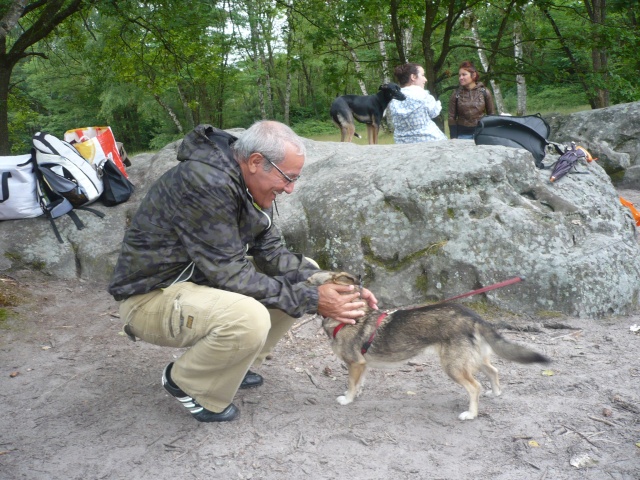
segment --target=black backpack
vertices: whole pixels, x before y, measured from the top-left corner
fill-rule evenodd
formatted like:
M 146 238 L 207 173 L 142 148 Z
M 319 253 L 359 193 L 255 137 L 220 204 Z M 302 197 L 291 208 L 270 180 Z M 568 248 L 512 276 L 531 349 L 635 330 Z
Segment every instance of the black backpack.
M 537 168 L 544 168 L 543 160 L 546 154 L 547 145 L 552 145 L 560 155 L 564 153 L 556 143 L 547 140 L 550 133 L 550 127 L 540 114 L 526 116 L 512 116 L 490 115 L 481 118 L 474 132 L 474 140 L 476 145 L 499 145 L 517 148 L 523 148 L 532 153 Z

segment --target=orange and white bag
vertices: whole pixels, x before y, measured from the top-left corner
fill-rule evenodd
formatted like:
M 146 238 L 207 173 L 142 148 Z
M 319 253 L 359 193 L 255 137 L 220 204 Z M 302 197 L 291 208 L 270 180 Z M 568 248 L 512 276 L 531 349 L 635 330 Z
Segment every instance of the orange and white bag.
M 128 177 L 125 166 L 122 160 L 112 131 L 109 126 L 102 126 L 98 127 L 86 127 L 66 131 L 64 135 L 64 140 L 73 145 L 86 160 L 92 164 L 96 165 L 100 165 L 107 159 L 112 160 L 125 177 Z

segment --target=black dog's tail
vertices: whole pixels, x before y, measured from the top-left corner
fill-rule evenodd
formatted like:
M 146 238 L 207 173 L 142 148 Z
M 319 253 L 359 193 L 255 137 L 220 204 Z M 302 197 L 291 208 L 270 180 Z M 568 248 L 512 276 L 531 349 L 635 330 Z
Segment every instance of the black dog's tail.
M 356 136 L 358 138 L 363 138 L 356 132 L 354 132 L 354 136 Z
M 550 359 L 525 347 L 508 341 L 504 338 L 489 325 L 483 322 L 476 323 L 476 329 L 488 343 L 496 354 L 503 358 L 520 363 L 549 363 Z

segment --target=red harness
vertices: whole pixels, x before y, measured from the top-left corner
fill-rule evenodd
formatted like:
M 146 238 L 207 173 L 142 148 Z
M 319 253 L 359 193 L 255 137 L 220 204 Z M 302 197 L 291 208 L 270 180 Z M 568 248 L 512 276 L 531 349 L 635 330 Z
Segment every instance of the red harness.
M 361 353 L 365 355 L 372 344 L 378 329 L 383 320 L 390 313 L 385 312 L 380 314 L 376 322 L 376 326 L 374 330 L 369 338 L 363 345 L 361 349 Z M 335 327 L 333 331 L 333 338 L 335 338 L 338 332 L 347 324 L 341 323 Z
M 456 296 L 437 302 L 435 305 L 457 299 L 489 291 L 507 286 L 524 280 L 523 276 L 515 277 L 508 280 L 475 290 Z M 364 355 L 370 347 L 375 337 L 377 330 L 385 317 L 397 310 L 391 310 L 393 311 L 381 313 L 377 320 L 375 329 L 367 341 L 363 345 L 360 352 Z M 333 338 L 335 338 L 338 332 L 347 324 L 341 323 L 335 327 L 332 334 Z M 415 307 L 406 309 L 409 310 L 420 308 L 425 305 Z

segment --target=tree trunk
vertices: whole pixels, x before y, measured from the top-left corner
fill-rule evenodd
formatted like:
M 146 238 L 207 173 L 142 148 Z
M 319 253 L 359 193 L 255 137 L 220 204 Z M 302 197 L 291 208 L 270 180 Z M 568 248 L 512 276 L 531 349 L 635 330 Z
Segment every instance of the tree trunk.
M 60 1 L 40 2 L 34 2 L 33 7 L 38 10 L 37 17 L 31 27 L 21 31 L 7 52 L 6 35 L 17 26 L 19 19 L 31 6 L 24 0 L 14 0 L 6 11 L 5 15 L 0 19 L 0 155 L 10 155 L 8 116 L 8 100 L 12 71 L 19 61 L 31 55 L 45 56 L 41 53 L 33 52 L 32 47 L 45 38 L 58 26 L 63 23 L 66 19 L 81 9 L 83 5 L 83 0 L 73 0 L 69 3 Z
M 362 95 L 368 95 L 367 92 L 366 86 L 362 78 L 362 70 L 359 59 L 355 50 L 351 47 L 346 39 L 343 35 L 340 35 L 340 39 L 345 48 L 349 51 L 351 56 L 354 63 L 354 68 L 356 72 L 357 76 L 356 77 L 362 93 Z
M 183 107 L 186 117 L 189 123 L 189 127 L 191 128 L 195 127 L 195 123 L 194 116 L 193 112 L 191 108 L 181 85 L 178 82 L 177 87 L 178 91 Z
M 394 41 L 396 46 L 397 51 L 399 60 L 401 64 L 407 63 L 407 60 L 403 40 L 403 33 L 402 29 L 398 20 L 398 9 L 400 0 L 390 0 L 390 9 L 391 23 Z
M 287 59 L 286 86 L 285 84 L 284 112 L 284 116 L 283 121 L 286 125 L 290 125 L 290 115 L 291 93 L 292 82 L 291 67 L 291 60 L 290 55 Z
M 288 5 L 287 12 L 287 24 L 286 43 L 287 47 L 286 54 L 286 78 L 284 102 L 284 122 L 286 125 L 290 125 L 290 110 L 291 98 L 292 76 L 291 71 L 292 61 L 293 39 L 294 24 L 293 23 L 293 0 L 292 0 L 290 5 Z
M 306 94 L 301 95 L 299 99 L 301 105 L 306 106 L 309 104 L 308 100 L 310 99 L 316 114 L 315 108 L 316 104 L 315 97 L 315 93 L 312 78 L 308 68 L 306 62 L 302 61 L 301 65 L 305 80 L 304 84 L 306 85 Z
M 606 18 L 606 0 L 584 0 L 584 2 L 595 31 L 592 36 L 594 39 L 594 46 L 591 53 L 594 74 L 598 80 L 599 85 L 596 85 L 596 104 L 598 108 L 609 106 L 609 90 L 604 87 L 608 73 L 608 53 L 606 47 L 598 47 L 603 43 L 599 40 L 601 37 L 599 30 L 604 25 Z
M 526 104 L 527 100 L 526 81 L 525 76 L 521 73 L 523 70 L 523 53 L 521 35 L 521 23 L 517 20 L 514 24 L 513 44 L 514 42 L 514 55 L 516 66 L 516 70 L 518 73 L 516 74 L 517 96 L 517 108 L 516 115 L 521 116 L 526 115 Z
M 0 156 L 6 156 L 11 155 L 9 138 L 8 117 L 8 103 L 9 87 L 12 68 L 0 63 Z M 0 41 L 0 47 L 4 46 L 5 39 L 3 37 Z
M 267 37 L 264 33 L 265 28 L 261 21 L 260 25 L 263 34 L 259 36 L 260 40 L 259 49 L 261 63 L 264 73 L 266 102 L 266 110 L 269 118 L 274 119 L 274 102 L 271 78 L 271 72 L 274 70 L 273 65 L 273 52 L 269 41 Z M 265 46 L 267 50 L 268 55 L 265 55 Z
M 436 98 L 439 97 L 436 91 L 436 76 L 435 53 L 432 42 L 435 32 L 435 28 L 434 24 L 438 10 L 438 6 L 431 2 L 425 2 L 426 5 L 424 21 L 424 28 L 422 34 L 421 41 L 424 63 L 425 76 L 427 79 L 427 87 Z
M 261 60 L 265 56 L 258 51 L 262 48 L 257 44 L 260 42 L 257 24 L 257 14 L 254 8 L 252 0 L 246 3 L 249 24 L 250 28 L 250 40 L 252 55 L 252 59 L 256 73 L 256 83 L 261 116 L 262 119 L 267 119 L 267 115 L 264 91 L 265 87 L 263 65 L 261 65 Z
M 12 2 L 12 5 L 8 9 L 4 17 L 0 18 L 0 40 L 4 40 L 8 34 L 17 24 L 23 13 L 25 7 L 29 0 L 17 0 Z
M 185 133 L 178 117 L 171 107 L 162 100 L 158 94 L 153 93 L 153 97 L 169 116 L 175 125 L 179 133 L 182 134 Z
M 489 72 L 490 67 L 482 40 L 479 35 L 477 25 L 479 20 L 474 16 L 472 20 L 471 30 L 474 42 L 478 50 L 478 55 L 484 72 Z M 500 86 L 495 80 L 491 79 L 490 82 L 491 87 L 496 104 L 497 112 L 500 114 L 505 113 L 504 101 L 501 92 Z
M 388 64 L 388 59 L 385 42 L 383 26 L 382 24 L 377 24 L 377 31 L 379 47 L 382 61 L 381 60 L 382 71 L 383 83 L 389 83 L 391 80 Z

